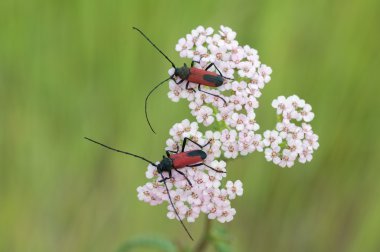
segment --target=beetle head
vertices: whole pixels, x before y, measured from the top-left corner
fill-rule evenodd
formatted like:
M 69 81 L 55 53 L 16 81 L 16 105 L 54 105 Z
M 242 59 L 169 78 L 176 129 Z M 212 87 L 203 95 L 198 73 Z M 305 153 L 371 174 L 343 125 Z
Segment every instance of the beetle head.
M 173 165 L 172 161 L 171 159 L 164 156 L 163 157 L 163 158 L 161 162 L 157 165 L 157 169 L 158 173 L 161 173 L 165 171 L 168 172 L 172 169 Z

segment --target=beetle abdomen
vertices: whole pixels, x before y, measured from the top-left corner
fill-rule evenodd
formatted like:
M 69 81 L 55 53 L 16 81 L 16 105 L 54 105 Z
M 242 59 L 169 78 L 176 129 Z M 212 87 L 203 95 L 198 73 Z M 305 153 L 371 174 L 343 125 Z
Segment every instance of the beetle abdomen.
M 214 72 L 204 70 L 193 67 L 191 68 L 190 69 L 190 73 L 187 79 L 188 81 L 202 85 L 207 86 L 213 87 L 217 87 L 223 84 L 224 82 L 224 78 L 216 73 Z
M 197 156 L 201 157 L 202 161 L 203 160 L 207 157 L 207 155 L 204 151 L 200 150 L 191 150 L 193 151 L 188 151 L 187 154 L 188 157 L 193 157 Z
M 173 162 L 173 168 L 177 169 L 185 167 L 189 165 L 197 164 L 202 162 L 207 156 L 207 155 L 204 151 L 200 150 L 194 150 L 190 151 L 182 152 L 180 153 L 171 155 L 170 158 Z
M 209 82 L 214 83 L 216 87 L 217 87 L 221 86 L 224 82 L 224 78 L 222 76 L 218 75 L 216 76 L 208 74 L 205 74 L 203 77 L 203 79 Z

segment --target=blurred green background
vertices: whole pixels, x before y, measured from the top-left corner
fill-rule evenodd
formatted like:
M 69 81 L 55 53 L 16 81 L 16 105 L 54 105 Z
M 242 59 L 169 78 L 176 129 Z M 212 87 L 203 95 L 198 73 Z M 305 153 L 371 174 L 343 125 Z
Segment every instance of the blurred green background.
M 167 99 L 167 87 L 162 88 L 152 97 L 150 110 L 158 135 L 151 134 L 144 117 L 143 107 L 145 95 L 154 85 L 166 77 L 169 64 L 130 27 L 139 26 L 178 64 L 183 63 L 174 49 L 177 40 L 199 25 L 218 27 L 223 23 L 238 32 L 238 42 L 257 48 L 262 62 L 273 68 L 272 80 L 261 96 L 258 118 L 262 130 L 274 128 L 276 116 L 269 103 L 278 96 L 297 94 L 311 104 L 316 115 L 312 124 L 315 131 L 320 137 L 320 149 L 315 153 L 313 161 L 305 165 L 298 164 L 291 169 L 282 169 L 266 161 L 262 152 L 229 163 L 228 179 L 241 179 L 244 184 L 244 196 L 232 202 L 237 211 L 234 221 L 226 225 L 234 251 L 380 251 L 380 201 L 379 80 L 379 21 L 380 2 L 375 0 L 305 1 L 300 0 L 278 1 L 147 1 L 37 0 L 33 1 L 1 0 L 0 8 L 0 251 L 114 251 L 130 238 L 153 234 L 189 245 L 193 244 L 186 236 L 178 223 L 167 220 L 164 206 L 153 207 L 137 200 L 136 187 L 145 183 L 145 163 L 100 148 L 83 140 L 85 135 L 155 160 L 161 157 L 170 126 L 191 116 L 185 102 L 174 104 Z M 188 225 L 196 239 L 200 237 L 204 219 L 200 217 L 196 223 Z

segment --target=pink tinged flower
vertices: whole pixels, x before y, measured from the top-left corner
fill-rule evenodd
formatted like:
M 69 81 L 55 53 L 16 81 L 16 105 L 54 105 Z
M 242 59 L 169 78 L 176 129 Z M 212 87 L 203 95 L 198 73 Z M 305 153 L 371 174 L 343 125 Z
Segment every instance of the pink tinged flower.
M 195 102 L 199 105 L 205 104 L 204 103 L 205 101 L 208 97 L 210 95 L 202 92 L 196 92 L 195 95 Z
M 166 150 L 173 150 L 173 151 L 177 150 L 178 143 L 171 138 L 167 139 L 166 144 L 167 146 Z
M 200 110 L 199 110 L 197 115 L 196 118 L 199 123 L 203 123 L 206 127 L 207 126 L 211 125 L 214 121 L 213 112 L 211 108 L 204 106 L 202 106 Z
M 313 134 L 312 128 L 310 124 L 304 123 L 302 123 L 302 129 L 305 134 L 305 135 L 309 135 Z
M 297 110 L 299 108 L 303 108 L 305 104 L 305 102 L 302 98 L 301 100 L 297 95 L 291 95 L 293 96 L 289 96 L 287 99 L 288 104 L 292 106 L 291 107 L 295 110 Z
M 289 108 L 289 106 L 287 100 L 284 96 L 279 96 L 278 98 L 273 100 L 272 103 L 272 107 L 276 109 L 277 109 L 277 114 L 281 114 Z
M 182 204 L 178 203 L 175 206 L 176 211 L 181 219 L 184 219 L 184 217 L 189 208 L 189 207 L 184 204 L 183 205 L 183 201 Z M 174 211 L 173 207 L 170 205 L 167 206 L 168 210 L 167 217 L 170 219 L 177 219 L 178 221 L 178 218 Z
M 318 135 L 314 134 L 310 135 L 306 135 L 304 143 L 307 143 L 311 148 L 315 150 L 318 149 L 319 145 L 318 140 L 319 139 Z
M 262 94 L 259 88 L 256 84 L 249 83 L 248 86 L 247 90 L 247 94 L 250 96 L 254 96 L 255 98 L 259 98 Z
M 198 131 L 198 126 L 195 122 L 191 123 L 190 122 L 187 118 L 180 123 L 175 124 L 170 130 L 169 133 L 173 138 L 175 141 L 179 141 L 185 137 L 190 137 L 188 136 L 195 135 Z M 171 141 L 169 144 L 173 145 L 173 143 Z
M 208 204 L 206 212 L 207 210 L 208 212 L 208 218 L 211 219 L 216 219 L 220 214 L 221 210 L 219 210 L 217 206 L 215 204 L 209 203 L 211 204 Z
M 244 48 L 244 53 L 245 51 L 246 57 L 247 59 L 252 62 L 255 67 L 258 67 L 260 63 L 259 60 L 258 51 L 252 48 L 247 45 L 246 45 L 242 48 Z
M 200 105 L 195 102 L 190 102 L 189 105 L 190 110 L 191 108 L 191 113 L 193 116 L 197 116 L 197 115 L 199 112 L 202 106 L 203 105 Z
M 261 139 L 262 139 L 262 136 L 259 134 L 255 134 L 252 140 L 252 143 L 255 148 L 255 150 L 260 151 L 258 152 L 262 152 L 263 150 L 264 145 Z
M 170 90 L 168 94 L 169 99 L 170 99 L 174 102 L 178 102 L 182 95 L 182 89 L 172 80 L 169 81 L 169 86 Z
M 218 221 L 222 223 L 229 222 L 234 218 L 232 217 L 236 214 L 236 210 L 233 208 L 229 207 L 224 209 L 223 209 L 219 215 L 217 219 L 218 219 Z
M 264 138 L 263 142 L 265 146 L 271 146 L 273 147 L 278 145 L 282 142 L 282 138 L 279 136 L 279 132 L 275 130 L 270 131 L 268 130 L 264 132 Z
M 242 155 L 244 156 L 255 151 L 256 148 L 254 144 L 253 145 L 254 134 L 253 132 L 248 130 L 245 130 L 239 133 L 239 149 L 240 155 Z
M 235 110 L 238 111 L 240 111 L 245 103 L 246 98 L 242 96 L 236 95 L 232 95 L 230 98 L 230 104 L 232 104 L 233 105 Z
M 258 89 L 263 89 L 265 86 L 264 78 L 262 76 L 255 72 L 251 78 L 250 84 L 252 84 Z M 261 93 L 260 94 L 261 96 Z
M 260 74 L 263 78 L 265 83 L 268 83 L 271 79 L 270 74 L 272 73 L 272 69 L 264 64 L 262 64 L 259 69 L 259 72 Z
M 202 61 L 200 62 L 210 63 L 214 63 L 216 60 L 216 55 L 208 53 L 202 55 L 200 60 Z
M 146 176 L 148 179 L 152 179 L 154 177 L 158 175 L 157 170 L 158 169 L 154 166 L 150 164 L 149 163 L 148 168 L 146 172 Z
M 188 222 L 195 222 L 195 218 L 196 220 L 199 216 L 201 209 L 200 207 L 193 207 L 191 208 L 185 213 L 186 219 Z
M 218 68 L 221 72 L 223 76 L 229 78 L 233 78 L 234 76 L 234 69 L 232 67 L 230 62 L 226 62 L 222 61 L 221 63 L 220 61 Z M 216 54 L 216 58 L 221 57 L 220 54 Z M 223 61 L 223 58 L 222 59 Z
M 243 114 L 233 113 L 231 119 L 229 121 L 230 126 L 234 127 L 237 129 L 235 130 L 242 131 L 245 127 L 245 123 L 246 125 L 247 121 L 246 115 Z
M 302 141 L 298 139 L 294 140 L 295 139 L 291 139 L 287 141 L 287 145 L 289 150 L 292 152 L 297 154 L 301 152 L 303 148 L 303 143 Z
M 239 46 L 238 45 L 237 41 L 236 43 L 231 44 L 230 48 L 231 52 L 231 60 L 236 63 L 239 63 L 244 59 L 245 55 L 244 50 Z
M 232 114 L 234 109 L 234 105 L 230 104 L 226 107 L 219 108 L 219 112 L 216 116 L 217 120 L 220 121 L 227 121 L 230 117 Z
M 237 194 L 237 196 L 241 196 L 243 193 L 243 185 L 241 181 L 239 180 L 238 180 L 234 182 L 230 181 L 228 181 L 226 185 L 226 189 L 229 196 L 229 199 L 235 199 Z
M 281 161 L 280 160 L 279 166 L 284 167 L 292 167 L 294 164 L 294 160 L 296 159 L 297 155 L 297 153 L 294 153 L 287 149 L 283 150 Z
M 205 132 L 205 137 L 210 140 L 212 141 L 217 140 L 219 140 L 221 136 L 221 133 L 218 131 L 214 131 L 216 132 L 209 130 Z
M 196 29 L 197 33 L 204 36 L 207 36 L 211 35 L 214 31 L 214 29 L 210 27 L 205 28 L 202 26 L 198 26 Z
M 195 100 L 195 93 L 191 90 L 182 89 L 181 96 L 181 98 L 186 99 L 191 102 Z
M 222 148 L 222 149 L 224 152 L 224 156 L 227 158 L 231 158 L 235 159 L 237 157 L 239 148 L 238 143 L 234 141 L 235 142 L 227 142 L 223 143 Z
M 253 112 L 249 112 L 247 116 L 247 120 L 245 124 L 245 128 L 248 130 L 255 131 L 257 131 L 260 127 L 257 123 L 255 119 L 256 116 L 254 112 L 252 111 Z
M 246 90 L 248 85 L 247 84 L 245 81 L 237 82 L 239 81 L 233 81 L 231 87 L 233 91 L 235 91 L 238 96 L 246 96 L 247 91 Z
M 238 65 L 238 69 L 241 69 L 238 72 L 239 76 L 242 77 L 252 78 L 254 76 L 255 70 L 254 66 L 253 66 L 252 62 L 246 61 L 244 62 L 240 62 Z
M 304 138 L 304 134 L 302 130 L 303 129 L 299 127 L 294 125 L 295 124 L 289 124 L 289 130 L 287 135 L 286 136 L 287 141 L 302 140 Z
M 221 142 L 218 140 L 217 140 L 213 142 L 211 146 L 208 150 L 206 150 L 207 155 L 208 155 L 205 161 L 207 162 L 211 162 L 212 161 L 216 158 L 220 157 L 221 153 Z
M 193 191 L 191 194 L 192 195 L 189 195 L 187 200 L 189 204 L 194 205 L 201 205 L 202 201 L 201 200 L 201 195 Z
M 216 94 L 221 97 L 209 95 L 207 99 L 206 98 L 206 103 L 212 104 L 212 106 L 216 108 L 221 109 L 226 106 L 225 102 L 229 103 L 228 102 L 228 97 L 226 97 L 223 95 L 219 94 L 219 92 L 209 92 L 212 93 Z
M 294 119 L 298 121 L 301 121 L 302 119 L 302 117 L 300 113 L 292 108 L 289 108 L 282 113 L 283 118 L 283 122 L 290 123 L 290 121 Z
M 235 130 L 231 130 L 225 129 L 221 132 L 221 136 L 220 138 L 223 143 L 229 141 L 235 141 L 237 136 L 237 132 Z
M 235 32 L 230 28 L 222 25 L 221 27 L 220 25 L 220 29 L 219 33 L 222 37 L 227 39 L 231 41 L 232 39 L 233 41 L 236 37 L 236 32 Z
M 239 149 L 240 155 L 245 156 L 249 154 L 250 153 L 252 153 L 255 149 L 255 147 L 251 144 L 248 142 L 239 142 Z
M 214 168 L 214 169 L 219 171 L 223 171 L 225 173 L 214 172 L 216 171 L 210 170 L 209 170 L 208 174 L 213 176 L 220 180 L 224 177 L 226 177 L 226 163 L 225 161 L 221 161 L 213 160 L 209 165 Z
M 226 74 L 232 70 L 232 75 L 233 73 L 233 68 L 229 61 L 230 57 L 231 54 L 228 51 L 227 47 L 223 45 L 217 46 L 216 46 L 213 44 L 209 44 L 208 48 L 210 51 L 213 56 L 214 54 L 215 60 L 219 63 L 218 67 L 222 73 L 226 73 L 222 76 L 228 77 L 231 75 L 224 75 Z
M 265 157 L 267 161 L 273 161 L 273 163 L 278 164 L 279 164 L 281 160 L 279 156 L 281 149 L 279 146 L 276 146 L 272 148 L 266 148 L 265 151 Z
M 305 122 L 309 122 L 313 120 L 314 116 L 314 114 L 315 113 L 311 112 L 312 107 L 308 104 L 306 104 L 300 112 L 300 113 L 302 117 Z
M 276 124 L 276 129 L 279 133 L 282 139 L 283 137 L 283 139 L 287 138 L 287 137 L 290 132 L 295 132 L 297 126 L 294 124 L 293 123 L 281 122 Z
M 184 39 L 186 38 L 180 38 L 175 48 L 176 50 L 176 51 L 180 52 L 180 57 L 187 57 L 190 52 L 191 55 L 191 50 L 194 45 L 194 43 L 190 40 L 191 41 Z
M 301 153 L 300 152 L 298 161 L 301 163 L 311 162 L 309 161 L 311 161 L 313 157 L 312 156 L 312 152 L 313 152 L 311 148 L 309 148 L 309 146 L 305 144 L 303 144 L 303 147 Z
M 208 176 L 209 176 L 208 180 L 208 184 L 207 187 L 219 188 L 221 184 L 220 179 L 218 179 L 218 177 L 214 174 L 217 172 L 213 171 L 211 172 L 209 172 Z
M 245 108 L 247 112 L 253 111 L 253 110 L 258 108 L 259 106 L 259 104 L 256 98 L 252 95 L 251 95 L 247 97 L 245 105 Z
M 207 48 L 202 45 L 197 45 L 196 48 L 195 48 L 193 53 L 194 55 L 192 59 L 195 61 L 200 61 L 203 56 L 207 54 Z M 198 65 L 200 64 L 196 63 L 195 63 L 195 66 L 201 68 L 203 67 Z

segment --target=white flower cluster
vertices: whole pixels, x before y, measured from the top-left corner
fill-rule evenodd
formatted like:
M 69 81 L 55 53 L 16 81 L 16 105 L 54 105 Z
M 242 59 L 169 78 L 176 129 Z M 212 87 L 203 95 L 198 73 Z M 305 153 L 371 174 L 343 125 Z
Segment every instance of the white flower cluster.
M 268 130 L 264 132 L 264 138 L 263 143 L 265 147 L 265 155 L 266 159 L 282 167 L 290 167 L 294 165 L 294 161 L 298 159 L 299 162 L 304 163 L 312 160 L 312 154 L 319 146 L 318 139 L 318 135 L 314 134 L 311 125 L 307 123 L 311 121 L 314 117 L 314 113 L 311 110 L 311 106 L 297 96 L 294 95 L 287 98 L 280 96 L 272 102 L 272 106 L 276 109 L 281 121 L 282 122 L 277 123 L 275 130 Z
M 205 68 L 212 62 L 220 70 L 222 75 L 227 78 L 224 84 L 216 88 L 201 87 L 208 92 L 223 97 L 227 104 L 222 99 L 199 91 L 195 92 L 185 89 L 186 83 L 178 85 L 171 79 L 169 85 L 170 91 L 168 95 L 171 100 L 176 102 L 183 98 L 188 100 L 192 115 L 196 117 L 196 120 L 206 126 L 211 125 L 216 120 L 225 124 L 227 128 L 234 129 L 239 132 L 250 131 L 255 131 L 260 128 L 255 119 L 256 115 L 254 111 L 259 105 L 257 98 L 261 96 L 261 90 L 270 80 L 271 68 L 261 63 L 257 51 L 247 45 L 241 47 L 235 39 L 237 34 L 228 27 L 221 26 L 219 33 L 214 33 L 213 28 L 205 28 L 200 26 L 179 40 L 176 49 L 182 57 L 188 58 L 199 63 L 195 65 L 198 68 Z M 198 85 L 197 83 L 190 83 L 188 87 L 196 89 Z M 217 68 L 213 67 L 208 70 L 217 72 Z M 174 72 L 173 68 L 168 71 L 171 76 Z
M 176 49 L 182 57 L 200 62 L 194 65 L 198 68 L 204 68 L 213 62 L 226 79 L 223 85 L 213 88 L 201 87 L 207 92 L 217 96 L 198 91 L 186 90 L 186 81 L 182 84 L 176 84 L 173 79 L 169 81 L 170 92 L 167 94 L 172 101 L 177 102 L 181 99 L 188 99 L 192 115 L 196 118 L 197 122 L 191 122 L 187 119 L 174 125 L 169 132 L 171 136 L 167 141 L 167 150 L 180 150 L 184 138 L 189 138 L 201 145 L 211 142 L 203 149 L 207 154 L 204 163 L 218 170 L 226 171 L 226 162 L 214 160 L 223 157 L 228 159 L 251 153 L 255 151 L 264 152 L 266 159 L 282 167 L 291 167 L 297 159 L 301 164 L 311 160 L 313 152 L 318 148 L 318 137 L 313 131 L 309 123 L 314 117 L 311 106 L 297 96 L 293 95 L 287 98 L 281 96 L 274 100 L 272 105 L 277 111 L 279 119 L 275 130 L 268 130 L 261 134 L 257 133 L 260 127 L 256 120 L 255 110 L 259 107 L 258 99 L 261 95 L 261 91 L 270 80 L 271 68 L 261 63 L 257 51 L 247 45 L 243 47 L 235 40 L 237 33 L 222 25 L 218 33 L 214 33 L 213 29 L 200 26 L 179 40 Z M 223 189 L 220 182 L 227 174 L 216 172 L 203 165 L 197 167 L 180 169 L 192 183 L 191 187 L 185 177 L 173 170 L 171 179 L 167 181 L 169 191 L 177 212 L 180 218 L 193 223 L 202 211 L 211 219 L 216 219 L 221 222 L 231 221 L 236 212 L 229 201 L 243 194 L 242 184 L 239 180 L 235 182 L 228 181 Z M 152 181 L 137 189 L 139 199 L 153 205 L 168 202 L 168 217 L 172 219 L 177 218 L 174 210 L 170 204 L 167 192 L 156 167 L 149 165 L 146 177 Z M 203 133 L 199 130 L 199 123 L 207 127 L 212 126 L 214 131 L 209 130 Z M 185 150 L 193 150 L 200 149 L 197 145 L 189 142 Z M 198 83 L 190 83 L 190 88 L 196 88 Z M 170 69 L 168 74 L 173 75 L 175 69 Z M 218 71 L 213 66 L 209 71 Z M 165 178 L 169 175 L 164 173 Z
M 191 187 L 185 177 L 174 170 L 172 173 L 173 177 L 167 181 L 168 188 L 176 210 L 181 219 L 185 219 L 189 222 L 194 222 L 199 216 L 201 212 L 207 214 L 209 219 L 216 219 L 222 223 L 231 221 L 236 212 L 229 201 L 243 194 L 243 190 L 241 181 L 227 181 L 225 188 L 221 188 L 221 180 L 226 177 L 226 173 L 219 173 L 208 168 L 209 167 L 201 166 L 181 169 L 192 184 Z M 146 177 L 152 180 L 143 186 L 137 188 L 139 199 L 152 205 L 156 205 L 168 202 L 168 212 L 167 216 L 172 219 L 176 218 L 175 212 L 170 204 L 165 186 L 160 182 L 161 178 L 157 172 L 157 168 L 149 164 Z M 167 150 L 176 150 L 181 148 L 182 141 L 186 136 L 201 144 L 207 143 L 204 138 L 201 132 L 199 132 L 197 123 L 190 123 L 187 119 L 181 123 L 177 123 L 171 128 L 170 133 L 172 137 L 167 141 L 168 145 Z M 210 166 L 217 170 L 226 172 L 226 162 L 214 160 L 215 155 L 214 151 L 215 143 L 211 142 L 204 150 L 208 155 L 204 162 Z M 196 150 L 200 148 L 189 141 L 185 150 Z M 164 177 L 168 176 L 167 172 L 163 172 Z

